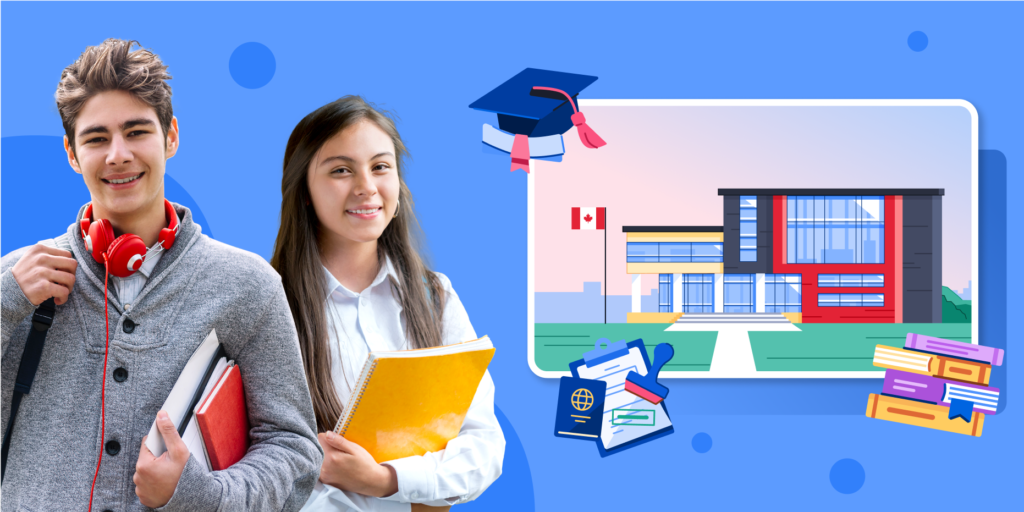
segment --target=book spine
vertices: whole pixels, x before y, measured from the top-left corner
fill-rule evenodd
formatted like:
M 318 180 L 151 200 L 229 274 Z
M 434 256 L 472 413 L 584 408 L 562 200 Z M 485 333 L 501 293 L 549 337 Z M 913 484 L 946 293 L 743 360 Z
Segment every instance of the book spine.
M 344 436 L 356 412 L 371 379 L 373 373 L 379 360 L 375 359 L 372 362 L 368 361 L 367 364 L 371 365 L 365 373 L 358 391 L 350 402 L 348 408 L 344 414 L 344 422 L 339 425 L 335 432 L 339 435 Z
M 991 365 L 940 356 L 935 356 L 939 363 L 937 370 L 933 375 L 948 379 L 987 386 L 991 375 Z
M 923 351 L 958 358 L 969 359 L 982 362 L 996 366 L 1001 366 L 1004 354 L 1002 349 L 949 340 L 912 333 L 908 333 L 905 348 Z
M 981 437 L 985 415 L 973 411 L 970 423 L 959 418 L 952 420 L 948 419 L 949 407 L 918 402 L 894 397 L 870 394 L 867 406 L 866 415 L 868 417 L 972 436 Z
M 945 386 L 943 380 L 930 376 L 890 369 L 886 371 L 883 389 L 884 394 L 897 396 L 934 403 L 938 403 L 942 401 Z

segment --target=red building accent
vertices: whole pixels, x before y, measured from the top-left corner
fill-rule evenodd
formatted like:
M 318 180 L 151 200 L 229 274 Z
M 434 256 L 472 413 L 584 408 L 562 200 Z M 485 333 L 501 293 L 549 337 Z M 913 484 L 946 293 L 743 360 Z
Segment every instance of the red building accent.
M 777 274 L 801 274 L 802 320 L 807 323 L 893 323 L 902 321 L 902 196 L 884 196 L 884 244 L 884 264 L 788 264 L 787 196 L 773 196 L 773 256 L 773 272 Z M 880 308 L 870 307 L 818 307 L 818 293 L 884 293 L 884 306 Z M 880 288 L 838 287 L 822 288 L 818 286 L 818 274 L 884 274 L 884 286 Z

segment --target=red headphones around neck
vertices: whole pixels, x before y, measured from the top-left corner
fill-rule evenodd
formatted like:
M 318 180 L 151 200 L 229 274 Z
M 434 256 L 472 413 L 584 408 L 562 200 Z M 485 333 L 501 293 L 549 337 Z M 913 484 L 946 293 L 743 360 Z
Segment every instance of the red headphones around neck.
M 144 262 L 148 250 L 141 238 L 136 235 L 127 233 L 115 238 L 112 226 L 108 220 L 102 218 L 92 223 L 92 205 L 90 202 L 81 221 L 81 231 L 86 248 L 98 263 L 109 263 L 109 273 L 115 276 L 124 278 L 130 276 L 140 269 Z M 168 226 L 162 229 L 159 235 L 159 243 L 165 251 L 170 249 L 174 242 L 179 226 L 177 215 L 171 203 L 165 199 L 164 206 Z

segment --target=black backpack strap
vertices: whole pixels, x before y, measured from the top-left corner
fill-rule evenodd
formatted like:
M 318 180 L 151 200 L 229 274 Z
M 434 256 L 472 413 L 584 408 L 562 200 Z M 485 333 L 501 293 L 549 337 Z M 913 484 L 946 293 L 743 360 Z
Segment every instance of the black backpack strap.
M 16 417 L 22 397 L 30 392 L 33 380 L 39 365 L 48 329 L 52 325 L 55 314 L 55 300 L 51 298 L 43 302 L 35 311 L 32 318 L 32 324 L 21 360 L 12 398 L 8 425 L 3 439 L 2 450 L 2 466 L 0 466 L 0 481 L 5 473 L 12 432 Z

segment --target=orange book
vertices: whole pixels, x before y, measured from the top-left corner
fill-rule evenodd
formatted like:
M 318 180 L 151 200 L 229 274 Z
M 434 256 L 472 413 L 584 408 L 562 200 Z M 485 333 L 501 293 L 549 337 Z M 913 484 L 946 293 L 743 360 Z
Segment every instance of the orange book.
M 441 450 L 457 435 L 495 350 L 489 338 L 485 337 L 459 344 L 424 349 L 370 353 L 351 397 L 333 432 L 365 448 L 378 463 Z
M 248 419 L 244 392 L 239 368 L 231 362 L 217 382 L 216 386 L 197 410 L 196 417 L 211 468 L 215 471 L 225 469 L 242 459 L 250 445 Z
M 882 345 L 876 345 L 873 362 L 874 366 L 916 373 L 987 386 L 991 375 L 991 365 L 978 362 L 965 360 Z
M 867 417 L 891 421 L 945 431 L 979 437 L 981 436 L 985 415 L 978 412 L 973 412 L 970 423 L 958 418 L 952 420 L 948 419 L 949 407 L 931 404 L 884 395 L 870 394 L 866 412 Z
M 933 356 L 939 360 L 939 367 L 936 375 L 943 378 L 988 386 L 991 374 L 991 365 L 983 363 L 942 356 Z

